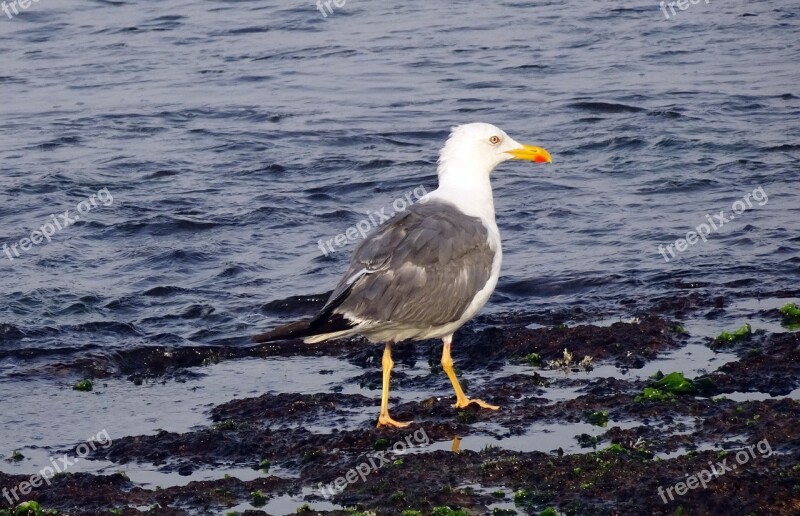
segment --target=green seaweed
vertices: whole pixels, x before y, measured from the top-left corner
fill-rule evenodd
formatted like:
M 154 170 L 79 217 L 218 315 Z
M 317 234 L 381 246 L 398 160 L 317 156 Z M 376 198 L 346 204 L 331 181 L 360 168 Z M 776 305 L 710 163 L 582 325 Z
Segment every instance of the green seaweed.
M 644 449 L 644 445 L 637 442 L 636 444 L 631 444 L 632 448 L 627 448 L 618 443 L 615 443 L 610 445 L 601 452 L 604 452 L 619 455 L 625 455 L 636 458 L 645 459 L 652 459 L 654 455 L 651 451 Z
M 454 510 L 449 507 L 445 506 L 440 506 L 434 508 L 431 513 L 431 516 L 467 516 L 467 513 L 463 509 L 459 508 Z
M 604 410 L 599 411 L 588 411 L 584 413 L 586 421 L 593 425 L 602 427 L 606 427 L 608 422 L 608 413 Z
M 719 336 L 714 339 L 714 343 L 718 345 L 725 345 L 734 343 L 745 339 L 752 335 L 752 328 L 748 322 L 736 331 L 732 332 L 723 331 Z
M 791 331 L 800 330 L 800 307 L 795 303 L 788 303 L 781 308 L 779 310 L 783 317 L 782 325 Z
M 675 372 L 665 375 L 664 375 L 653 384 L 654 387 L 662 391 L 674 394 L 692 394 L 696 392 L 696 388 L 691 380 L 685 378 L 683 373 Z
M 93 390 L 93 385 L 92 381 L 88 379 L 85 379 L 80 381 L 73 386 L 73 390 L 75 390 L 84 392 L 88 392 Z
M 543 504 L 550 498 L 541 492 L 529 491 L 521 489 L 514 493 L 514 501 L 515 505 L 525 508 L 530 509 L 537 504 Z
M 20 504 L 14 509 L 13 516 L 41 516 L 43 512 L 39 503 L 35 501 L 28 501 Z
M 537 353 L 530 353 L 523 358 L 523 360 L 532 366 L 541 366 L 543 362 L 541 356 Z
M 583 448 L 596 448 L 597 443 L 598 441 L 598 437 L 589 435 L 589 434 L 584 433 L 576 436 L 575 437 L 582 449 Z
M 652 401 L 656 402 L 665 401 L 673 401 L 676 395 L 694 394 L 697 393 L 697 388 L 692 380 L 685 378 L 684 374 L 679 372 L 673 372 L 666 375 L 659 371 L 653 375 L 649 386 L 644 388 L 641 394 L 635 397 L 635 402 L 648 401 Z M 704 384 L 705 389 L 710 387 Z
M 264 495 L 262 491 L 258 490 L 250 493 L 252 501 L 252 505 L 255 507 L 260 507 L 266 505 L 268 498 Z
M 794 303 L 788 303 L 778 310 L 780 311 L 786 321 L 792 323 L 800 323 L 800 306 Z
M 633 400 L 637 402 L 648 401 L 653 401 L 657 402 L 662 401 L 670 401 L 674 399 L 674 395 L 670 393 L 662 391 L 656 388 L 646 387 L 641 394 L 637 395 Z

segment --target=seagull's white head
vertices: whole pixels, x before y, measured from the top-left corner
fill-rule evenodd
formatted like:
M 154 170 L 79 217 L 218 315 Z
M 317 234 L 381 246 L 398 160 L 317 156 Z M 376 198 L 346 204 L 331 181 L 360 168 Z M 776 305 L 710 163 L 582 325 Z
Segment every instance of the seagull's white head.
M 521 144 L 517 142 L 496 126 L 485 123 L 471 123 L 453 127 L 449 138 L 441 151 L 439 161 L 439 176 L 441 181 L 445 176 L 458 175 L 465 179 L 467 175 L 483 175 L 487 178 L 498 164 L 513 159 L 527 160 L 539 163 L 548 163 L 552 161 L 549 153 L 544 148 Z

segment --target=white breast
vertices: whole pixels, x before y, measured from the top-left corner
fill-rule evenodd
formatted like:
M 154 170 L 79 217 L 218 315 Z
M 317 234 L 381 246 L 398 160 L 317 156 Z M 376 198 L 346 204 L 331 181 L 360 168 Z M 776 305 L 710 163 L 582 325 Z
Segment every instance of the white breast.
M 476 315 L 485 305 L 496 287 L 500 272 L 502 261 L 502 248 L 500 234 L 496 223 L 491 189 L 475 188 L 466 189 L 456 188 L 440 188 L 422 198 L 419 202 L 425 202 L 426 198 L 446 200 L 456 205 L 460 210 L 468 215 L 480 218 L 487 228 L 490 245 L 495 251 L 491 273 L 486 285 L 478 292 L 459 320 L 439 328 L 432 329 L 424 338 L 440 338 L 451 334 Z

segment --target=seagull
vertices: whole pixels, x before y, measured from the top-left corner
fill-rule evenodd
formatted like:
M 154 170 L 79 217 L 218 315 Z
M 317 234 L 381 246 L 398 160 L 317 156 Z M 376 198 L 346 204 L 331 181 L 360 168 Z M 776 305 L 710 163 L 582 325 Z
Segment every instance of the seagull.
M 388 411 L 390 374 L 394 364 L 391 354 L 393 344 L 408 340 L 443 339 L 441 364 L 453 387 L 456 397 L 455 409 L 475 404 L 485 409 L 498 410 L 498 406 L 467 397 L 460 385 L 454 370 L 451 349 L 454 332 L 476 315 L 487 302 L 498 281 L 502 258 L 501 237 L 496 223 L 490 174 L 499 164 L 513 159 L 544 163 L 552 163 L 550 153 L 541 147 L 520 144 L 496 126 L 485 123 L 471 123 L 454 127 L 440 154 L 438 162 L 438 187 L 381 225 L 358 246 L 352 256 L 349 267 L 318 314 L 313 318 L 288 324 L 254 337 L 253 342 L 265 342 L 301 338 L 308 344 L 360 334 L 370 341 L 385 343 L 382 361 L 382 395 L 377 427 L 405 427 L 412 423 L 395 421 Z

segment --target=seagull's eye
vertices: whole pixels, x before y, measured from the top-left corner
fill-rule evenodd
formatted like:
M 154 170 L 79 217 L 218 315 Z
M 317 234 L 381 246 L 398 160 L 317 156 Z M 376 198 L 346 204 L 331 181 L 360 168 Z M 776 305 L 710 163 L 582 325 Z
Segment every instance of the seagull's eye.
M 490 137 L 489 141 L 492 145 L 496 145 L 500 143 L 501 139 L 500 137 L 495 135 Z

